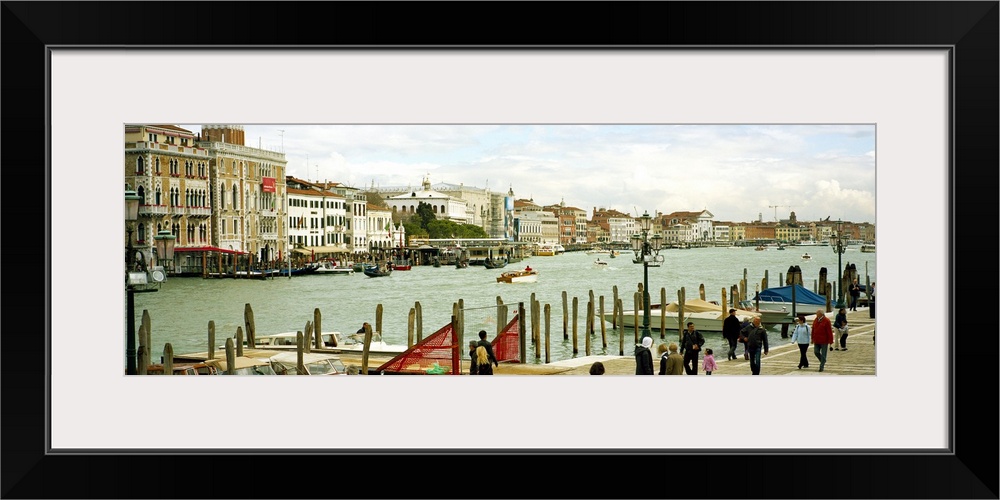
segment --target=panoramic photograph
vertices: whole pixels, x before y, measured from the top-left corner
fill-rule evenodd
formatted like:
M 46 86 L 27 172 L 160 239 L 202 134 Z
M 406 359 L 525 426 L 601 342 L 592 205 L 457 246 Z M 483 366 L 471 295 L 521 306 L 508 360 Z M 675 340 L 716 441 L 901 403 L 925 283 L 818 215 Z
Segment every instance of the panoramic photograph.
M 875 375 L 876 191 L 876 128 L 874 124 L 592 124 L 323 125 L 319 124 L 159 124 L 124 125 L 125 318 L 123 373 L 127 375 L 793 375 Z

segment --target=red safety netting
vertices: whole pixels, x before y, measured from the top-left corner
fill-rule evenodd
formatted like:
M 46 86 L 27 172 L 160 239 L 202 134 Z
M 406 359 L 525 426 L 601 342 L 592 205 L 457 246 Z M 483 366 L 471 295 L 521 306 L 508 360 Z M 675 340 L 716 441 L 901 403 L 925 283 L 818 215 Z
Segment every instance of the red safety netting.
M 422 374 L 435 373 L 435 364 L 444 369 L 444 374 L 460 374 L 459 351 L 456 336 L 450 323 L 416 344 L 412 347 L 383 364 L 376 369 L 377 373 L 398 374 Z
M 501 362 L 521 362 L 520 352 L 519 331 L 519 316 L 515 315 L 513 319 L 507 324 L 500 334 L 491 343 L 496 359 Z

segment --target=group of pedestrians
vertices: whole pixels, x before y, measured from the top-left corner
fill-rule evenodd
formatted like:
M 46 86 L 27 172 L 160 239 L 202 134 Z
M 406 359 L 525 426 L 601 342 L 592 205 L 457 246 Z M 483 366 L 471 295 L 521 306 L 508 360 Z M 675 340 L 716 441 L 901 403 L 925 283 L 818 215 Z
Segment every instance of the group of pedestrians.
M 499 365 L 498 361 L 494 354 L 491 343 L 487 339 L 487 332 L 481 329 L 478 334 L 480 341 L 469 341 L 470 368 L 469 375 L 494 375 L 493 367 Z
M 800 355 L 798 369 L 809 368 L 808 346 L 814 345 L 813 353 L 819 364 L 818 371 L 824 372 L 829 349 L 847 351 L 848 323 L 846 308 L 840 308 L 832 324 L 822 308 L 818 310 L 810 328 L 804 314 L 797 314 L 790 340 L 799 348 Z M 744 325 L 736 315 L 736 309 L 729 309 L 729 315 L 723 322 L 723 337 L 728 345 L 727 360 L 736 360 L 736 343 L 743 343 L 745 348 L 744 358 L 749 360 L 751 375 L 759 375 L 761 371 L 761 357 L 769 355 L 769 344 L 767 330 L 763 327 L 759 315 Z M 657 349 L 660 360 L 658 375 L 698 375 L 699 354 L 703 349 L 706 339 L 694 326 L 694 322 L 688 322 L 680 343 L 660 343 Z M 636 375 L 654 375 L 654 370 L 651 349 L 653 341 L 652 337 L 644 337 L 635 350 Z M 708 376 L 718 368 L 711 349 L 704 349 L 702 368 Z
M 702 334 L 694 328 L 694 323 L 688 322 L 679 347 L 677 343 L 660 343 L 657 348 L 660 361 L 658 375 L 698 375 L 698 356 L 705 344 L 705 340 Z M 654 370 L 651 349 L 653 338 L 647 336 L 642 339 L 642 343 L 635 348 L 636 375 L 654 375 Z M 717 367 L 712 349 L 706 349 L 702 367 L 709 376 Z

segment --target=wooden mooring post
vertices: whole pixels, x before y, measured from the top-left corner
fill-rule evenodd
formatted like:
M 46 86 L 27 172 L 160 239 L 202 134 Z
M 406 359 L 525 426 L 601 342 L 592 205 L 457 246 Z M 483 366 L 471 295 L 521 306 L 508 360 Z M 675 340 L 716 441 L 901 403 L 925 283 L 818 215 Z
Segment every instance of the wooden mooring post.
M 526 339 L 526 333 L 525 308 L 523 302 L 519 302 L 517 315 L 518 319 L 519 345 L 519 360 L 522 364 L 527 362 Z
M 235 361 L 236 355 L 234 346 L 234 342 L 233 338 L 229 338 L 227 337 L 225 346 L 226 354 L 226 373 L 229 375 L 235 375 Z
M 594 305 L 593 301 L 588 301 L 587 306 L 586 326 L 585 341 L 585 356 L 591 356 L 591 347 L 593 331 L 594 313 Z
M 245 306 L 244 317 L 246 329 L 246 334 L 247 346 L 251 348 L 255 347 L 255 324 L 253 311 L 250 304 L 246 302 Z
M 168 342 L 169 343 L 165 343 L 163 353 L 163 363 L 164 375 L 173 375 L 173 358 L 174 356 L 173 351 L 172 344 Z
M 599 306 L 598 319 L 600 322 L 601 335 L 602 343 L 602 349 L 607 349 L 607 336 L 606 321 L 604 321 L 605 307 L 605 298 L 602 294 L 599 298 Z
M 640 324 L 639 319 L 639 312 L 642 307 L 641 300 L 641 296 L 640 292 L 635 292 L 633 295 L 634 302 L 633 313 L 633 322 L 634 338 L 636 343 L 638 343 L 640 334 L 639 333 Z
M 414 343 L 415 323 L 415 309 L 411 307 L 408 314 L 407 333 L 407 344 L 408 348 L 413 347 Z
M 314 333 L 313 338 L 314 340 L 313 345 L 316 349 L 320 349 L 323 347 L 322 332 L 321 326 L 322 316 L 321 312 L 319 308 L 314 308 L 313 319 L 313 327 Z
M 415 316 L 416 339 L 417 343 L 423 340 L 422 335 L 422 310 L 420 302 L 416 301 L 414 306 Z
M 569 340 L 568 327 L 568 300 L 566 291 L 562 291 L 562 300 L 563 334 L 563 340 Z
M 214 359 L 215 355 L 215 325 L 214 320 L 209 320 L 208 325 L 208 338 L 207 359 Z
M 617 324 L 619 325 L 617 329 L 619 334 L 619 355 L 624 355 L 624 334 L 623 311 L 623 305 L 621 299 L 616 299 L 616 309 L 618 313 L 618 320 Z
M 660 338 L 661 340 L 665 338 L 666 324 L 666 308 L 667 304 L 666 297 L 666 291 L 665 287 L 661 287 L 660 296 Z
M 546 364 L 550 362 L 550 330 L 551 308 L 550 304 L 546 303 L 544 306 L 544 336 L 545 362 Z M 536 354 L 538 351 L 536 348 Z
M 236 335 L 236 342 L 235 342 L 236 354 L 239 358 L 243 356 L 244 342 L 244 335 L 242 327 L 237 326 Z
M 578 340 L 577 333 L 578 311 L 578 298 L 574 296 L 572 302 L 572 351 L 574 355 L 578 353 Z

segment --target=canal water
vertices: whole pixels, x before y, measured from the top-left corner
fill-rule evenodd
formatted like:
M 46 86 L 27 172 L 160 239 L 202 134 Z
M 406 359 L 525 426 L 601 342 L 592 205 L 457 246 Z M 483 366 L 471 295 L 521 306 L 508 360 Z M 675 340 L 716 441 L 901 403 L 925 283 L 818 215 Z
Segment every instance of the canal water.
M 637 285 L 643 281 L 643 265 L 633 263 L 631 251 L 611 260 L 607 254 L 567 253 L 555 256 L 533 257 L 494 271 L 477 265 L 465 268 L 421 266 L 373 279 L 361 273 L 343 276 L 313 275 L 254 280 L 169 277 L 157 293 L 135 294 L 136 332 L 144 310 L 150 314 L 153 359 L 160 357 L 164 344 L 170 342 L 175 354 L 207 351 L 208 321 L 215 322 L 216 342 L 220 346 L 244 324 L 244 307 L 249 303 L 253 309 L 257 336 L 304 329 L 317 307 L 321 311 L 322 331 L 354 332 L 366 321 L 375 326 L 376 308 L 382 305 L 383 336 L 389 344 L 407 344 L 408 312 L 420 301 L 424 338 L 450 322 L 454 302 L 464 300 L 467 340 L 483 327 L 495 335 L 495 306 L 498 295 L 509 306 L 509 319 L 522 301 L 529 319 L 531 293 L 543 307 L 550 305 L 550 361 L 558 361 L 586 355 L 586 314 L 590 291 L 595 295 L 595 311 L 603 295 L 606 311 L 610 313 L 615 285 L 626 310 L 631 310 Z M 677 290 L 684 286 L 687 298 L 699 298 L 699 285 L 705 285 L 706 301 L 721 301 L 721 291 L 739 283 L 746 269 L 750 297 L 767 270 L 770 287 L 779 286 L 790 266 L 800 266 L 805 287 L 814 291 L 824 266 L 831 281 L 838 273 L 838 255 L 827 246 L 788 246 L 785 250 L 726 247 L 664 250 L 662 266 L 648 268 L 651 303 L 659 301 L 661 287 L 666 289 L 668 302 L 677 299 Z M 861 282 L 876 281 L 876 253 L 861 253 L 857 247 L 851 247 L 841 256 L 841 265 L 855 264 Z M 607 323 L 607 348 L 602 346 L 600 324 L 596 322 L 591 340 L 592 355 L 619 355 L 619 334 Z M 501 272 L 528 266 L 540 271 L 537 283 L 496 283 Z M 707 346 L 716 350 L 717 360 L 724 351 L 720 333 L 707 333 Z M 573 298 L 577 299 L 577 354 L 573 354 Z M 634 333 L 630 327 L 624 334 L 625 356 L 633 353 Z M 568 338 L 564 340 L 562 292 L 567 294 Z M 538 361 L 529 339 L 527 362 L 544 362 L 544 351 Z M 593 265 L 597 257 L 610 265 Z M 813 257 L 807 261 L 800 258 L 806 251 Z M 666 339 L 676 338 L 677 332 L 667 332 Z M 773 327 L 775 338 L 780 337 L 780 327 Z M 541 330 L 544 339 L 544 315 Z

